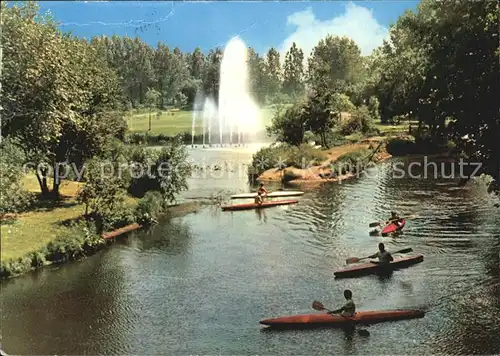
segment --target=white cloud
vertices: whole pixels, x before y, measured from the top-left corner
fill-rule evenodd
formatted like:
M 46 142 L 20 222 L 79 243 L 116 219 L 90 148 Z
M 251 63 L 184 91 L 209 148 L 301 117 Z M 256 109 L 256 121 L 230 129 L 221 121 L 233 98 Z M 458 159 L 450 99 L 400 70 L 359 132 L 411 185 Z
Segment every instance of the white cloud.
M 368 55 L 386 39 L 388 35 L 388 29 L 377 22 L 370 9 L 351 3 L 346 4 L 344 13 L 328 20 L 322 21 L 317 19 L 311 8 L 289 15 L 287 19 L 288 25 L 293 25 L 297 27 L 295 31 L 283 41 L 279 48 L 281 58 L 284 59 L 285 54 L 294 42 L 302 49 L 306 58 L 308 58 L 314 46 L 322 39 L 328 35 L 341 36 L 347 36 L 354 40 L 360 48 L 362 55 Z

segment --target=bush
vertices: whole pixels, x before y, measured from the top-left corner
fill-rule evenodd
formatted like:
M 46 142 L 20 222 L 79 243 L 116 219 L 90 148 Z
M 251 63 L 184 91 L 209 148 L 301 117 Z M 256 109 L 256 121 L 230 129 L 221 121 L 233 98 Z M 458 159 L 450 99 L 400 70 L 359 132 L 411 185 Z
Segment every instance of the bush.
M 327 158 L 325 153 L 307 144 L 303 144 L 298 147 L 293 146 L 289 148 L 287 154 L 287 158 L 286 162 L 288 166 L 293 166 L 299 168 L 304 168 L 310 165 L 318 165 Z
M 291 147 L 283 143 L 283 145 L 274 145 L 267 147 L 262 148 L 253 155 L 252 160 L 251 166 L 249 168 L 250 172 L 248 173 L 259 175 L 265 171 L 272 168 L 278 168 L 280 162 L 285 162 L 288 156 L 287 152 Z
M 134 214 L 137 222 L 141 224 L 150 223 L 151 218 L 156 219 L 165 210 L 165 206 L 163 198 L 160 192 L 156 191 L 151 191 L 146 193 L 142 199 L 138 203 L 135 209 Z
M 372 153 L 368 148 L 359 150 L 347 153 L 339 157 L 334 163 L 334 172 L 338 175 L 343 175 L 349 173 L 356 173 L 364 169 L 364 165 L 365 165 L 368 158 Z
M 298 147 L 296 146 L 285 145 L 273 146 L 260 149 L 253 157 L 252 163 L 249 169 L 249 174 L 258 175 L 269 169 L 276 168 L 284 168 L 289 166 L 293 166 L 297 168 L 304 168 L 310 165 L 319 165 L 328 157 L 325 153 L 307 144 L 303 144 Z
M 389 140 L 386 146 L 386 149 L 388 153 L 394 156 L 402 156 L 410 154 L 415 152 L 416 148 L 415 141 L 409 138 L 396 138 Z
M 335 132 L 332 131 L 327 133 L 325 139 L 326 137 L 326 142 L 329 147 L 335 147 L 344 145 L 348 143 L 349 141 L 343 136 L 339 133 Z
M 283 176 L 283 182 L 289 182 L 298 178 L 300 178 L 300 176 L 291 171 L 285 171 L 284 175 Z
M 135 213 L 129 208 L 123 207 L 125 206 L 121 206 L 116 208 L 113 212 L 108 214 L 104 216 L 103 221 L 103 231 L 111 231 L 125 226 L 136 222 Z
M 341 130 L 342 135 L 350 135 L 356 132 L 359 132 L 363 134 L 378 134 L 378 130 L 374 126 L 373 119 L 367 106 L 362 105 L 355 110 L 352 114 L 350 119 L 342 125 Z

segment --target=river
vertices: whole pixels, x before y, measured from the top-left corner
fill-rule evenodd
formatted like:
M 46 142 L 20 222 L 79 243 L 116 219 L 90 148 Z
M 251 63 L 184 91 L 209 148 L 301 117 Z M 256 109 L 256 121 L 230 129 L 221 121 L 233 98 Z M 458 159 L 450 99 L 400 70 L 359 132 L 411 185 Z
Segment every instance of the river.
M 137 232 L 89 258 L 58 267 L 51 267 L 2 283 L 2 349 L 11 354 L 350 354 L 499 354 L 500 348 L 500 213 L 480 183 L 473 183 L 459 189 L 451 179 L 395 179 L 393 173 L 395 160 L 389 160 L 369 170 L 369 174 L 349 181 L 300 188 L 306 192 L 299 200 L 299 204 L 257 211 L 223 212 L 216 206 L 207 206 L 197 213 L 164 221 L 149 231 Z M 318 299 L 332 309 L 343 304 L 342 292 L 346 288 L 352 289 L 358 310 L 409 308 L 427 308 L 427 315 L 421 319 L 378 324 L 369 327 L 370 336 L 346 337 L 343 331 L 335 329 L 287 331 L 265 331 L 258 321 L 268 317 L 312 312 L 311 302 Z M 424 263 L 396 272 L 384 279 L 374 276 L 352 279 L 334 280 L 333 271 L 342 267 L 346 257 L 375 253 L 378 242 L 384 242 L 390 251 L 408 247 L 425 256 Z M 248 190 L 246 175 L 237 173 L 237 167 L 232 173 L 220 171 L 218 177 L 193 178 L 183 198 L 205 197 L 224 191 L 236 193 Z M 403 234 L 395 238 L 369 236 L 368 224 L 387 216 L 390 210 L 414 216 L 408 220 Z M 203 159 L 249 163 L 254 147 L 244 149 L 193 149 L 190 154 L 198 162 Z

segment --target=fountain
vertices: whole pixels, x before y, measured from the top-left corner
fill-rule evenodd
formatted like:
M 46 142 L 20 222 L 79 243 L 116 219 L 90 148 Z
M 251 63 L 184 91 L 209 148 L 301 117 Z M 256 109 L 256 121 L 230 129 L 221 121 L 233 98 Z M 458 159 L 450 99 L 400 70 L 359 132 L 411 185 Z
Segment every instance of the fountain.
M 192 137 L 192 143 L 194 147 L 195 127 L 201 118 L 203 142 L 205 148 L 205 137 L 208 130 L 208 145 L 212 146 L 212 126 L 218 123 L 219 143 L 222 147 L 225 137 L 230 145 L 236 144 L 240 145 L 250 137 L 261 125 L 259 110 L 250 94 L 248 71 L 248 58 L 247 47 L 241 39 L 235 37 L 228 42 L 224 51 L 220 70 L 219 93 L 218 107 L 213 99 L 207 97 L 201 105 L 201 97 L 197 95 L 193 112 Z M 202 111 L 199 109 L 202 104 Z

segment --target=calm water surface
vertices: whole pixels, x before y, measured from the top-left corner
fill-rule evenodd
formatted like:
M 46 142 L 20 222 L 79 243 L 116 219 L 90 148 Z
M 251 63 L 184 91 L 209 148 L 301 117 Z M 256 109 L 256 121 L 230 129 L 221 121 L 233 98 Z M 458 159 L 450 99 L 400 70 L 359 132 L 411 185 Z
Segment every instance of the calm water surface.
M 307 193 L 299 199 L 299 204 L 260 211 L 222 212 L 215 206 L 210 206 L 197 213 L 163 222 L 147 232 L 141 232 L 120 240 L 114 246 L 80 262 L 47 269 L 2 283 L 2 347 L 11 354 L 386 354 L 500 354 L 500 215 L 492 200 L 478 183 L 457 189 L 455 182 L 443 179 L 392 179 L 392 162 L 385 162 L 360 179 L 319 186 L 299 187 Z M 371 336 L 347 338 L 342 331 L 333 329 L 271 332 L 262 329 L 257 321 L 268 317 L 312 312 L 310 303 L 316 298 L 332 309 L 342 304 L 342 290 L 352 289 L 359 310 L 426 307 L 429 311 L 423 319 L 373 325 L 369 329 Z M 384 280 L 374 275 L 355 279 L 334 280 L 333 271 L 342 267 L 346 257 L 372 254 L 381 240 L 391 250 L 409 247 L 425 255 L 424 263 L 399 271 Z M 244 174 L 218 172 L 220 177 L 192 179 L 184 198 L 206 197 L 221 191 L 240 192 L 249 190 Z M 386 216 L 391 209 L 414 217 L 406 223 L 404 234 L 396 238 L 368 236 L 368 224 Z M 235 150 L 192 150 L 194 160 L 249 163 L 254 147 Z

